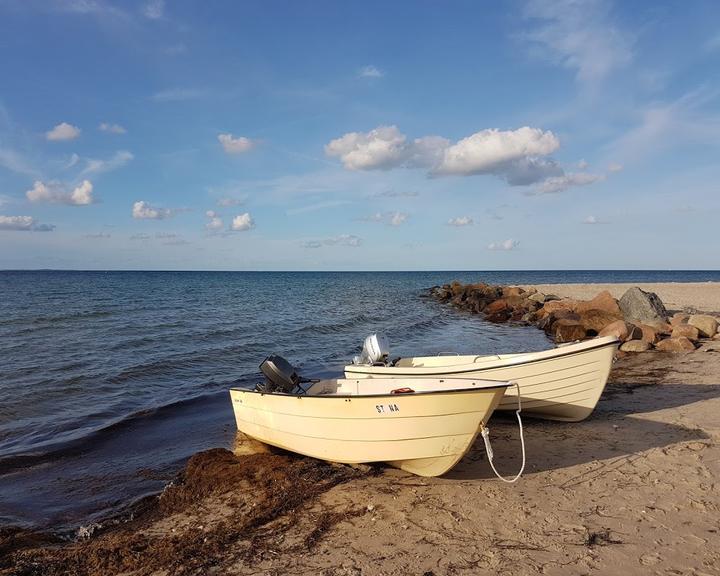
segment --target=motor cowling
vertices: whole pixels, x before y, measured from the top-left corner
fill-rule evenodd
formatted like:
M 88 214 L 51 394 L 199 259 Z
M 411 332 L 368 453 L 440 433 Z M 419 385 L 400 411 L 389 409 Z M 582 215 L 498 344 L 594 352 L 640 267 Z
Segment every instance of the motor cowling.
M 389 353 L 389 345 L 387 339 L 381 334 L 374 333 L 365 338 L 361 355 L 354 358 L 355 365 L 369 365 L 382 364 L 386 363 Z
M 271 355 L 264 360 L 260 365 L 260 369 L 266 379 L 264 383 L 257 385 L 256 390 L 263 392 L 277 392 L 290 393 L 294 391 L 299 384 L 301 380 L 294 366 L 284 358 L 278 355 Z

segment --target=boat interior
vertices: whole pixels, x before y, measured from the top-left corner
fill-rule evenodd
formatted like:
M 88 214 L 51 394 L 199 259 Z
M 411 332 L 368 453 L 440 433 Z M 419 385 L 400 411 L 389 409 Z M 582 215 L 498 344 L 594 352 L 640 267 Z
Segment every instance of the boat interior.
M 328 395 L 343 396 L 403 395 L 408 394 L 493 388 L 510 386 L 509 382 L 467 378 L 415 378 L 408 380 L 394 378 L 350 379 L 339 378 L 322 380 L 313 383 L 307 388 L 303 387 L 307 396 L 324 396 Z

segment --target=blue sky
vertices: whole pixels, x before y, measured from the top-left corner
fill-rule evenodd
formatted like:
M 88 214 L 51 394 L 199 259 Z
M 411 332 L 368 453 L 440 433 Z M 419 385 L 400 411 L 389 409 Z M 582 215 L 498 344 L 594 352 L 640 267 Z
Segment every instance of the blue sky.
M 720 261 L 720 4 L 716 2 L 519 1 L 503 3 L 466 1 L 362 2 L 249 1 L 245 2 L 57 0 L 0 0 L 0 268 L 306 270 L 494 269 L 591 269 L 595 268 L 718 269 Z

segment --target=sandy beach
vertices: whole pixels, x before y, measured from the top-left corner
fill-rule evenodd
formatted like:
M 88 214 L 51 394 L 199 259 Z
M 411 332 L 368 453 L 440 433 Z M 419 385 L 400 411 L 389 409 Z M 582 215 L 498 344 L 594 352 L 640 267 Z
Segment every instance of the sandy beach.
M 685 311 L 720 312 L 720 282 L 697 282 L 695 283 L 654 283 L 580 284 L 553 284 L 533 285 L 540 291 L 547 294 L 554 294 L 563 298 L 581 299 L 585 300 L 590 299 L 599 292 L 605 290 L 609 291 L 615 299 L 619 299 L 627 289 L 636 286 L 646 291 L 656 293 L 661 299 L 668 310 L 677 311 Z
M 622 356 L 616 361 L 607 387 L 593 416 L 579 424 L 526 420 L 527 466 L 524 476 L 514 485 L 503 484 L 491 473 L 481 439 L 456 468 L 442 478 L 424 479 L 384 466 L 350 468 L 265 450 L 239 435 L 234 454 L 220 449 L 194 456 L 183 475 L 158 497 L 146 500 L 130 521 L 99 529 L 86 540 L 63 544 L 38 534 L 0 532 L 0 574 L 300 574 L 351 575 L 558 574 L 610 573 L 720 575 L 720 494 L 716 480 L 720 474 L 720 341 L 705 341 L 695 352 L 681 354 L 646 352 Z M 644 285 L 661 296 L 669 309 L 720 310 L 720 285 Z M 520 464 L 518 433 L 514 419 L 495 414 L 490 423 L 496 463 L 501 472 L 514 475 Z M 623 285 L 561 286 L 537 287 L 560 296 L 590 298 L 603 288 L 621 296 Z

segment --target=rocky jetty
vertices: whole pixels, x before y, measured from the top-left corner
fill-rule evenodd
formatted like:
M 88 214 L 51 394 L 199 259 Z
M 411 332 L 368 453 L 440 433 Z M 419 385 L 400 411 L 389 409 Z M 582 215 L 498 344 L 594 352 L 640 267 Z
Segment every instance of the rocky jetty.
M 602 336 L 616 336 L 621 342 L 620 350 L 627 352 L 640 352 L 654 349 L 671 352 L 686 352 L 694 350 L 701 339 L 720 339 L 717 318 L 711 315 L 675 313 L 671 317 L 657 294 L 635 287 L 628 289 L 618 301 L 607 291 L 600 292 L 591 300 L 562 299 L 552 294 L 544 294 L 533 288 L 523 288 L 516 286 L 500 286 L 481 283 L 464 285 L 455 282 L 431 288 L 430 292 L 434 298 L 474 314 L 481 314 L 487 321 L 497 323 L 513 322 L 524 325 L 534 325 L 543 330 L 557 343 L 566 343 Z

